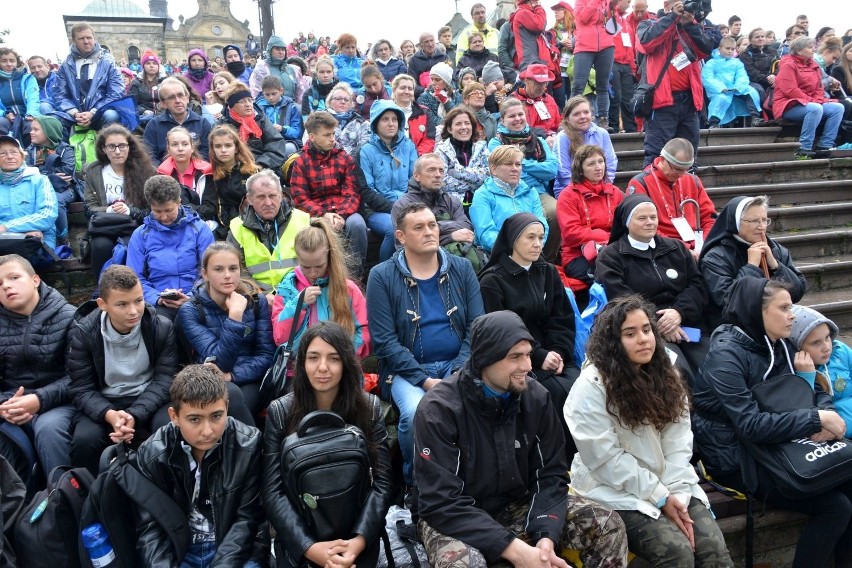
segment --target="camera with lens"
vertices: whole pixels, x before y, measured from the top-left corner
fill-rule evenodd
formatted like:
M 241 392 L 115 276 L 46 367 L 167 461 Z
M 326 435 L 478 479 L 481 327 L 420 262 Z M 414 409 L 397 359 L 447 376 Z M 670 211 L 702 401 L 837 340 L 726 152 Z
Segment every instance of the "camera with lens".
M 701 22 L 707 17 L 712 10 L 711 4 L 711 0 L 688 0 L 684 2 L 684 10 L 693 15 L 696 21 Z

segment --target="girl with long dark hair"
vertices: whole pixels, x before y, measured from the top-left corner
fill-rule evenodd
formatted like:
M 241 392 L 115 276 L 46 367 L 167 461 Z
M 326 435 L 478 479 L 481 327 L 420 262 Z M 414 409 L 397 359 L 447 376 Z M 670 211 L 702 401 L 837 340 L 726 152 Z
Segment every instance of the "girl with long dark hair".
M 197 212 L 204 220 L 215 222 L 214 235 L 219 240 L 223 240 L 227 235 L 231 220 L 240 216 L 246 194 L 246 180 L 259 170 L 253 155 L 247 145 L 242 141 L 234 128 L 228 125 L 219 125 L 213 128 L 209 136 L 209 153 L 212 172 L 206 179 L 204 193 Z
M 670 360 L 654 321 L 654 308 L 637 294 L 612 300 L 596 318 L 587 346 L 587 363 L 568 396 L 563 412 L 578 449 L 571 467 L 571 490 L 576 494 L 592 499 L 617 511 L 625 523 L 630 550 L 654 566 L 733 567 L 721 530 L 715 522 L 707 497 L 691 464 L 692 438 L 687 390 L 684 382 Z
M 138 224 L 151 212 L 143 193 L 144 184 L 156 171 L 142 142 L 121 124 L 112 124 L 100 130 L 95 146 L 97 160 L 84 168 L 84 205 L 87 218 L 91 219 L 99 213 L 115 213 L 127 216 Z M 90 245 L 92 269 L 97 279 L 103 265 L 111 256 L 117 237 L 96 236 L 91 238 Z
M 309 328 L 302 337 L 296 356 L 293 392 L 273 402 L 269 407 L 264 435 L 264 482 L 262 494 L 266 514 L 276 532 L 276 558 L 278 567 L 336 566 L 351 567 L 356 561 L 359 566 L 376 566 L 385 516 L 392 500 L 393 484 L 389 452 L 386 442 L 387 436 L 377 397 L 363 391 L 363 374 L 355 354 L 349 334 L 335 322 L 323 321 Z M 349 532 L 332 541 L 317 541 L 296 507 L 285 493 L 281 450 L 284 439 L 297 428 L 301 419 L 316 410 L 324 410 L 336 413 L 348 424 L 359 427 L 368 441 L 372 467 L 372 489 L 360 509 L 356 523 Z

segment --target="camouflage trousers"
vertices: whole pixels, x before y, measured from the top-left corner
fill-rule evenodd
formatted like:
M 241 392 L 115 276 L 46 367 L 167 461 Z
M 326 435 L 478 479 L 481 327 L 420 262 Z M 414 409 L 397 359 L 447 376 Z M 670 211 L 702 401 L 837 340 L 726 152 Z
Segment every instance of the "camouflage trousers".
M 727 568 L 733 566 L 723 535 L 711 513 L 699 499 L 692 498 L 689 504 L 688 511 L 693 523 L 696 549 L 693 553 L 686 537 L 675 524 L 664 515 L 654 519 L 637 511 L 618 511 L 626 527 L 630 551 L 650 563 L 656 568 L 690 568 L 694 567 L 713 568 Z
M 567 513 L 560 542 L 556 543 L 557 549 L 568 548 L 579 550 L 582 563 L 585 567 L 608 568 L 619 568 L 627 565 L 627 544 L 624 526 L 618 514 L 596 502 L 577 496 L 569 495 Z M 480 551 L 460 541 L 444 535 L 421 519 L 418 523 L 418 534 L 425 547 L 430 566 L 440 568 L 465 568 L 510 567 L 510 563 L 503 561 L 489 565 Z M 529 544 L 535 545 L 525 531 L 526 518 L 529 510 L 529 500 L 514 502 L 494 516 L 495 520 Z

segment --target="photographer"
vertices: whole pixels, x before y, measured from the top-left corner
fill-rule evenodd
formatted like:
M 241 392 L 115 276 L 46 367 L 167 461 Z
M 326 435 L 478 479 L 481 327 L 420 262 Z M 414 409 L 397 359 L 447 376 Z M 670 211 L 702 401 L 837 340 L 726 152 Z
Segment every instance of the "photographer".
M 700 61 L 712 51 L 713 41 L 700 24 L 710 11 L 710 2 L 706 0 L 677 0 L 672 6 L 672 11 L 658 19 L 641 22 L 637 30 L 638 51 L 646 55 L 643 82 L 654 84 L 662 72 L 662 79 L 654 94 L 653 114 L 646 122 L 646 134 L 644 142 L 644 166 L 650 164 L 659 154 L 664 144 L 672 138 L 681 137 L 690 141 L 697 152 L 699 138 L 700 116 L 704 101 Z

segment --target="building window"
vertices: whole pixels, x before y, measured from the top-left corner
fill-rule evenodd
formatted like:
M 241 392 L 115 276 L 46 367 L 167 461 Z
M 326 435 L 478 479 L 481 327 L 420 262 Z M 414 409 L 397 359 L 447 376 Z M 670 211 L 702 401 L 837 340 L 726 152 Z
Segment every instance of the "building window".
M 140 54 L 139 49 L 135 46 L 132 45 L 128 47 L 127 54 L 127 58 L 128 62 L 140 61 Z
M 222 28 L 218 25 L 213 25 L 211 29 L 212 33 L 217 36 L 221 35 L 222 33 Z
M 223 46 L 216 45 L 211 48 L 213 53 L 212 58 L 220 57 L 224 58 L 223 50 Z

